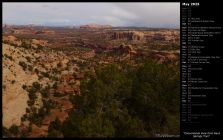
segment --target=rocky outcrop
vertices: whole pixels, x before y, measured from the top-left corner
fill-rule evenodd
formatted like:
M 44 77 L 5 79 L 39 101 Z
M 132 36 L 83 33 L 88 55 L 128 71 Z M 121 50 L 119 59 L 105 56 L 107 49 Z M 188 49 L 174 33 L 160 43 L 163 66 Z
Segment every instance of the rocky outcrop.
M 180 32 L 177 30 L 162 30 L 160 31 L 151 31 L 145 32 L 145 36 L 144 34 L 146 40 L 149 41 L 157 40 L 171 42 L 179 42 L 180 36 Z
M 39 40 L 33 39 L 32 38 L 31 43 L 34 48 L 38 48 L 38 46 L 46 46 L 48 42 L 47 40 Z
M 5 44 L 9 44 L 13 45 L 18 46 L 22 44 L 22 41 L 15 37 L 16 36 L 11 36 L 11 35 L 9 36 L 3 36 L 3 42 L 7 43 Z M 25 41 L 27 44 L 31 44 L 32 47 L 37 48 L 39 47 L 37 46 L 44 46 L 48 45 L 48 41 L 47 40 L 43 40 L 31 39 L 31 43 L 30 41 Z
M 38 30 L 40 31 L 36 31 L 35 34 L 38 35 L 54 35 L 55 33 L 55 31 L 47 30 Z
M 3 36 L 2 41 L 5 43 L 18 46 L 19 44 L 20 46 L 22 42 L 19 40 L 14 36 L 10 36 L 12 35 L 8 36 Z
M 36 74 L 32 73 L 28 73 L 25 71 L 23 69 L 19 64 L 20 61 L 24 61 L 24 57 L 29 56 L 30 58 L 34 57 L 30 53 L 22 51 L 22 48 L 20 48 L 12 46 L 5 44 L 3 44 L 3 96 L 3 107 L 2 105 L 3 113 L 3 127 L 4 125 L 7 129 L 8 128 L 14 124 L 16 125 L 20 125 L 21 123 L 21 117 L 26 113 L 26 109 L 28 106 L 27 104 L 28 98 L 29 100 L 27 91 L 22 88 L 23 85 L 30 85 L 38 80 L 38 76 Z M 23 58 L 22 56 L 23 54 L 24 56 Z M 27 64 L 28 62 L 25 61 Z
M 177 51 L 166 51 L 150 50 L 147 51 L 143 50 L 137 50 L 135 55 L 140 56 L 147 58 L 153 59 L 154 60 L 159 63 L 167 63 L 165 62 L 169 63 L 170 62 L 175 64 L 179 64 L 180 55 L 180 51 L 176 50 Z M 131 52 L 130 53 L 131 55 Z
M 144 33 L 136 31 L 125 31 L 121 32 L 114 32 L 114 34 L 112 36 L 113 40 L 114 39 L 120 40 L 119 39 L 123 40 L 127 40 L 140 41 L 144 39 Z
M 121 44 L 117 49 L 122 52 L 124 53 L 128 53 L 132 51 L 133 51 L 133 49 L 132 45 L 129 45 Z
M 8 36 L 3 36 L 3 43 L 4 41 L 9 42 L 13 42 L 17 41 L 17 38 L 14 36 L 10 36 L 12 35 Z
M 93 58 L 95 55 L 95 50 L 90 50 L 92 51 L 89 51 L 85 53 L 83 53 L 82 57 L 86 59 Z

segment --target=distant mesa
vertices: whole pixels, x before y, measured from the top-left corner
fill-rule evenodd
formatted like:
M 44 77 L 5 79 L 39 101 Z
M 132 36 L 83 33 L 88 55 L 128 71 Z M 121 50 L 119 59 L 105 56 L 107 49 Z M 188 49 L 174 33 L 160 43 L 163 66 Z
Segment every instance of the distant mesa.
M 86 25 L 81 25 L 80 28 L 83 29 L 91 29 L 104 28 L 112 28 L 112 26 L 111 25 L 107 25 L 93 24 L 88 24 Z

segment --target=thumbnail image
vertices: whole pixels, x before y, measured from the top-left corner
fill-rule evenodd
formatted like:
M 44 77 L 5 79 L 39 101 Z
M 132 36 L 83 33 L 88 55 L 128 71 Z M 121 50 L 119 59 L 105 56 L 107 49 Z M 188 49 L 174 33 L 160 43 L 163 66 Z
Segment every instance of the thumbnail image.
M 125 3 L 53 3 L 5 3 L 3 4 L 2 35 L 2 75 L 3 79 L 2 86 L 2 131 L 3 137 L 44 137 L 49 138 L 84 137 L 135 137 L 139 138 L 162 137 L 179 137 L 180 129 L 180 3 L 172 2 L 166 3 L 162 2 L 158 3 L 153 2 Z

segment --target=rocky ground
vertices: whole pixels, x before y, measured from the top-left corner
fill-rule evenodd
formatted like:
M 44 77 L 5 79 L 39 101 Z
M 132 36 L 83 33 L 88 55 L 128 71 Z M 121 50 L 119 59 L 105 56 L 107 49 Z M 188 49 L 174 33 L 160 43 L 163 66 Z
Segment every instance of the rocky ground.
M 72 105 L 67 97 L 70 94 L 78 94 L 80 81 L 73 78 L 77 75 L 78 77 L 79 68 L 75 65 L 69 65 L 68 62 L 73 58 L 67 56 L 61 52 L 46 52 L 40 49 L 33 44 L 32 43 L 26 46 L 32 46 L 29 48 L 25 48 L 19 43 L 14 41 L 7 44 L 3 44 L 3 115 L 3 127 L 9 128 L 13 125 L 26 127 L 28 128 L 30 124 L 34 131 L 29 132 L 27 136 L 36 136 L 42 134 L 46 134 L 47 132 L 46 126 L 48 125 L 58 117 L 62 122 L 67 117 L 68 110 L 72 108 Z M 30 118 L 32 114 L 37 112 L 44 107 L 43 101 L 50 101 L 55 103 L 57 105 L 55 107 L 48 110 L 49 112 L 45 114 L 41 121 L 40 125 L 32 124 L 32 120 Z M 34 102 L 30 107 L 29 103 L 31 100 L 31 91 L 28 89 L 33 87 L 34 83 L 38 83 L 40 85 L 40 89 L 37 92 L 36 90 Z M 44 95 L 48 97 L 43 97 L 43 93 L 40 91 L 47 88 L 46 94 L 51 91 L 52 91 L 50 96 Z M 62 94 L 63 97 L 54 97 L 53 94 Z M 41 126 L 42 121 L 45 127 Z M 72 86 L 67 85 L 72 82 Z M 8 44 L 14 44 L 14 46 Z
M 89 26 L 83 26 L 81 30 L 71 29 L 68 33 L 67 29 L 62 30 L 56 29 L 55 30 L 49 29 L 45 30 L 39 29 L 22 28 L 12 29 L 5 29 L 3 37 L 3 99 L 3 124 L 4 128 L 9 129 L 16 126 L 23 135 L 27 137 L 31 137 L 46 136 L 50 124 L 58 118 L 62 123 L 68 116 L 69 111 L 75 108 L 69 99 L 69 95 L 73 95 L 80 94 L 80 81 L 84 78 L 84 74 L 90 71 L 94 73 L 95 66 L 105 66 L 112 63 L 125 63 L 137 67 L 142 59 L 151 58 L 155 60 L 159 63 L 171 63 L 175 65 L 179 64 L 179 36 L 178 31 L 174 30 L 148 31 L 114 31 L 109 27 L 105 30 L 97 30 L 96 26 L 92 26 L 95 31 L 88 31 Z

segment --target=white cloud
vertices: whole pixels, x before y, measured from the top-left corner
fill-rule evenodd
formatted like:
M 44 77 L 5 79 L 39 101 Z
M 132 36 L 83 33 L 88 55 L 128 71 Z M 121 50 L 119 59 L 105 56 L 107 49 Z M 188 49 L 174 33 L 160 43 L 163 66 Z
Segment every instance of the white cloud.
M 130 19 L 133 20 L 137 18 L 137 16 L 135 15 L 136 14 L 129 11 L 125 11 L 125 10 L 118 7 L 114 7 L 116 8 L 112 9 L 111 13 L 112 15 L 113 16 L 126 19 Z
M 83 24 L 93 23 L 104 24 L 111 24 L 115 26 L 137 26 L 160 27 L 179 27 L 180 21 L 180 3 L 152 3 L 146 2 L 148 3 L 3 3 L 3 23 L 20 24 L 28 24 L 31 22 L 42 24 L 52 24 L 61 23 L 74 25 Z

